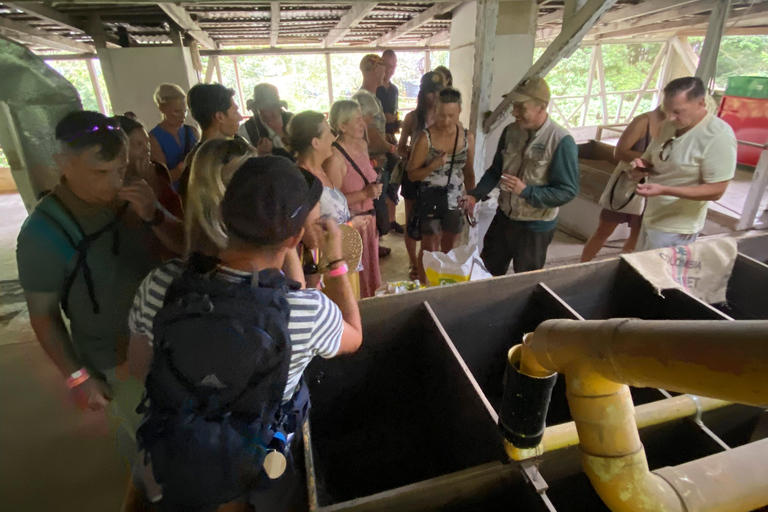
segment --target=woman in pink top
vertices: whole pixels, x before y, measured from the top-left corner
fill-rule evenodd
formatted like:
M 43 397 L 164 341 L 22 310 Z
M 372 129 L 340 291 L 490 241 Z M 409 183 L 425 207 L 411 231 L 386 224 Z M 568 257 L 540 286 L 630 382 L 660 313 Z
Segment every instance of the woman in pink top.
M 333 150 L 333 156 L 324 163 L 326 174 L 333 180 L 333 176 L 342 176 L 341 190 L 346 197 L 352 216 L 365 215 L 375 216 L 373 199 L 380 196 L 383 186 L 377 182 L 378 176 L 371 164 L 365 139 L 366 126 L 359 106 L 355 101 L 337 101 L 332 106 L 329 119 L 331 127 L 337 135 Z M 379 245 L 375 222 L 371 221 L 358 229 L 363 242 L 362 270 L 360 274 L 360 298 L 372 297 L 381 283 L 379 263 Z

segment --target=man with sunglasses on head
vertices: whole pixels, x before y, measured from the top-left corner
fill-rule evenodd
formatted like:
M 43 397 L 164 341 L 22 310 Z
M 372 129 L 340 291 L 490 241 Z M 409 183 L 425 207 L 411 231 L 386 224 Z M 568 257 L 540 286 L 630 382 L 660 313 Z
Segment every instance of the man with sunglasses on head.
M 648 181 L 638 185 L 636 194 L 648 198 L 638 245 L 639 250 L 648 250 L 689 244 L 695 241 L 704 226 L 708 201 L 716 201 L 722 197 L 735 173 L 737 144 L 733 130 L 727 123 L 708 112 L 705 105 L 706 90 L 702 81 L 696 77 L 684 77 L 672 81 L 664 89 L 663 109 L 668 117 L 659 134 L 651 143 L 641 159 L 636 159 L 633 163 L 635 177 L 645 177 Z
M 116 121 L 96 112 L 79 111 L 68 114 L 56 127 L 55 136 L 61 151 L 53 157 L 61 174 L 61 182 L 39 202 L 24 224 L 18 237 L 17 258 L 20 284 L 24 290 L 32 327 L 42 347 L 58 368 L 79 407 L 96 410 L 104 408 L 121 423 L 121 451 L 131 462 L 136 452 L 130 446 L 140 419 L 135 410 L 141 399 L 142 385 L 127 376 L 128 314 L 137 288 L 148 272 L 160 262 L 160 243 L 175 252 L 183 252 L 183 231 L 181 223 L 160 207 L 150 186 L 141 179 L 126 184 L 124 177 L 128 162 L 128 139 Z M 69 318 L 69 329 L 61 316 L 62 310 Z
M 499 208 L 484 238 L 484 246 L 481 256 L 489 272 L 494 276 L 505 275 L 512 260 L 515 273 L 542 269 L 545 265 L 547 249 L 553 238 L 560 206 L 570 202 L 579 191 L 578 151 L 574 140 L 567 130 L 557 124 L 548 116 L 547 109 L 550 98 L 550 88 L 543 78 L 533 77 L 518 85 L 512 93 L 514 122 L 506 127 L 501 135 L 492 165 L 486 172 L 475 189 L 464 198 L 464 207 L 472 213 L 477 200 L 483 200 L 498 184 L 500 188 Z

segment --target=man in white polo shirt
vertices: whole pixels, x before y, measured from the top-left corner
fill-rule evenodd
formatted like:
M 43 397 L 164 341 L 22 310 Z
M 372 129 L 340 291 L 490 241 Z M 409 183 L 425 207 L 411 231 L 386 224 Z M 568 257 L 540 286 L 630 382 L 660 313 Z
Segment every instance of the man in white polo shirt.
M 641 251 L 687 244 L 694 242 L 703 228 L 707 212 L 707 202 L 721 199 L 735 173 L 737 144 L 733 130 L 726 122 L 709 113 L 705 106 L 706 91 L 701 80 L 695 77 L 685 77 L 671 81 L 665 88 L 663 107 L 667 117 L 658 136 L 651 143 L 642 158 L 633 162 L 636 171 L 648 177 L 648 182 L 637 186 L 637 194 L 648 198 L 638 247 Z M 642 172 L 647 167 L 652 167 L 652 172 Z

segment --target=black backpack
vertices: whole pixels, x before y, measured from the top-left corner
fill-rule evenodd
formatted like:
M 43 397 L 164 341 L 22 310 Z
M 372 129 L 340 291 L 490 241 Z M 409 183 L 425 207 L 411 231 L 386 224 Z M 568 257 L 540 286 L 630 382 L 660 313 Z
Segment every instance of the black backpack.
M 209 507 L 232 501 L 260 484 L 266 478 L 261 466 L 274 437 L 280 438 L 299 428 L 309 406 L 306 386 L 287 404 L 281 405 L 291 357 L 291 343 L 288 331 L 290 309 L 285 293 L 300 286 L 274 269 L 254 275 L 251 283 L 229 283 L 191 267 L 172 283 L 167 292 L 164 303 L 153 322 L 154 350 L 151 368 L 146 380 L 146 396 L 138 411 L 146 414 L 137 434 L 138 445 L 149 456 L 156 481 L 163 486 L 163 509 L 186 511 Z
M 100 314 L 101 310 L 96 294 L 96 290 L 88 260 L 88 251 L 95 242 L 108 233 L 112 234 L 112 252 L 116 257 L 120 253 L 120 242 L 118 225 L 130 205 L 126 202 L 119 207 L 114 218 L 102 227 L 94 232 L 86 233 L 74 214 L 59 197 L 54 194 L 44 194 L 50 197 L 42 201 L 35 207 L 35 212 L 43 216 L 52 225 L 61 232 L 77 256 L 74 262 L 74 266 L 67 277 L 61 295 L 61 307 L 65 314 L 70 318 L 69 305 L 69 295 L 78 275 L 82 273 L 94 314 Z

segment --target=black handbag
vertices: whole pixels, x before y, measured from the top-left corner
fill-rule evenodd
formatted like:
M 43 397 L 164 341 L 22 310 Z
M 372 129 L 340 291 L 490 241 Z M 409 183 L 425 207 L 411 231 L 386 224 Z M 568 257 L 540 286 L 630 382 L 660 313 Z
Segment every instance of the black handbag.
M 382 236 L 388 233 L 390 228 L 390 224 L 386 200 L 386 185 L 383 189 L 381 197 L 375 198 L 373 200 L 374 210 L 373 210 L 378 232 Z M 364 181 L 366 187 L 370 184 L 370 183 L 358 166 L 341 145 L 334 141 L 333 146 L 338 149 Z
M 443 219 L 449 210 L 448 201 L 448 187 L 432 187 L 420 182 L 414 209 L 408 223 L 408 236 L 415 240 L 421 240 L 421 234 L 420 225 L 423 220 L 428 220 Z M 460 129 L 457 127 L 456 135 L 447 182 L 449 185 L 451 180 L 455 159 Z M 418 235 L 418 237 L 412 235 Z

